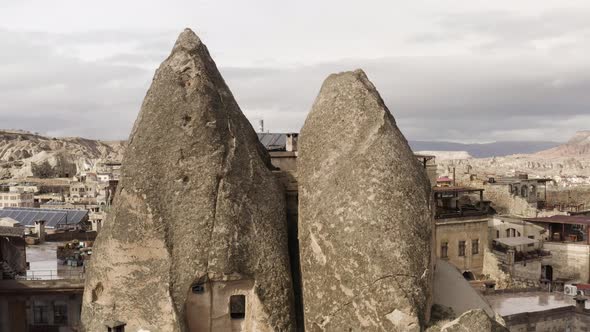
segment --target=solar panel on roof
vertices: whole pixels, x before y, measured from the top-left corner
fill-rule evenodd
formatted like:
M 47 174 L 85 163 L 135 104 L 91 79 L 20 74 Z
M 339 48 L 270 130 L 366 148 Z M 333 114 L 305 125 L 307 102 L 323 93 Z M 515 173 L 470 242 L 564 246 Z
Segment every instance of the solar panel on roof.
M 56 227 L 59 225 L 74 225 L 83 221 L 88 216 L 88 211 L 84 210 L 69 210 L 47 209 L 26 208 L 6 207 L 0 210 L 0 217 L 9 217 L 18 221 L 25 226 L 32 226 L 36 220 L 46 220 L 46 227 Z

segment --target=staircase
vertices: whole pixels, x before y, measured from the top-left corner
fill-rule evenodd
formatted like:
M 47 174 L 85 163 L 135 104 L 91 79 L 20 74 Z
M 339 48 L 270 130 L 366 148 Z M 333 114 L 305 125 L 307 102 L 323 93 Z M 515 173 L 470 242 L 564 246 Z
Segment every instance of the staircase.
M 11 266 L 5 261 L 1 261 L 0 264 L 1 279 L 15 279 L 17 275 L 17 274 Z

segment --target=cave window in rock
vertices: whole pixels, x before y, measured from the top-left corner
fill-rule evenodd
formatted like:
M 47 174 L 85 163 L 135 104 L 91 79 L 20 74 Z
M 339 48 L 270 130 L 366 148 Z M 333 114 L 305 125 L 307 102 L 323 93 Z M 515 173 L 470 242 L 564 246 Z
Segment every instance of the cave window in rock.
M 246 305 L 246 299 L 245 295 L 232 295 L 230 298 L 230 317 L 233 319 L 244 319 L 245 317 Z
M 197 284 L 196 284 L 191 287 L 192 293 L 197 294 L 203 294 L 205 291 L 205 285 L 201 283 Z
M 109 322 L 106 324 L 107 330 L 107 332 L 125 332 L 125 323 L 117 321 L 113 322 Z

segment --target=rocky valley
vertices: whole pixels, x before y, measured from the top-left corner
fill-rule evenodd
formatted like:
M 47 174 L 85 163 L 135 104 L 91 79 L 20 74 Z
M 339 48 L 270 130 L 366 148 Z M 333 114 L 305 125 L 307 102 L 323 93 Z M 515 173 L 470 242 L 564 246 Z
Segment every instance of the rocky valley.
M 115 161 L 120 162 L 124 153 L 125 141 L 106 141 L 94 140 L 77 137 L 58 138 L 48 137 L 22 130 L 0 130 L 0 179 L 13 179 L 29 177 L 70 177 L 79 172 L 94 170 L 99 162 Z

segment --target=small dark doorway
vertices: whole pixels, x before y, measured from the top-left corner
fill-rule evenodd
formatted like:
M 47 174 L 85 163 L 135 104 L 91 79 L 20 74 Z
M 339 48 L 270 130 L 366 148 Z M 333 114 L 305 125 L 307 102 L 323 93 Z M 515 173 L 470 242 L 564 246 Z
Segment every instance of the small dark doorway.
M 542 279 L 544 279 L 549 281 L 553 281 L 553 270 L 552 266 L 548 265 L 544 265 L 543 267 L 542 265 Z
M 471 281 L 475 280 L 475 278 L 472 272 L 468 271 L 465 271 L 463 274 L 463 276 L 466 280 Z
M 230 317 L 233 319 L 243 319 L 245 318 L 246 308 L 246 299 L 244 295 L 232 295 L 230 298 Z

